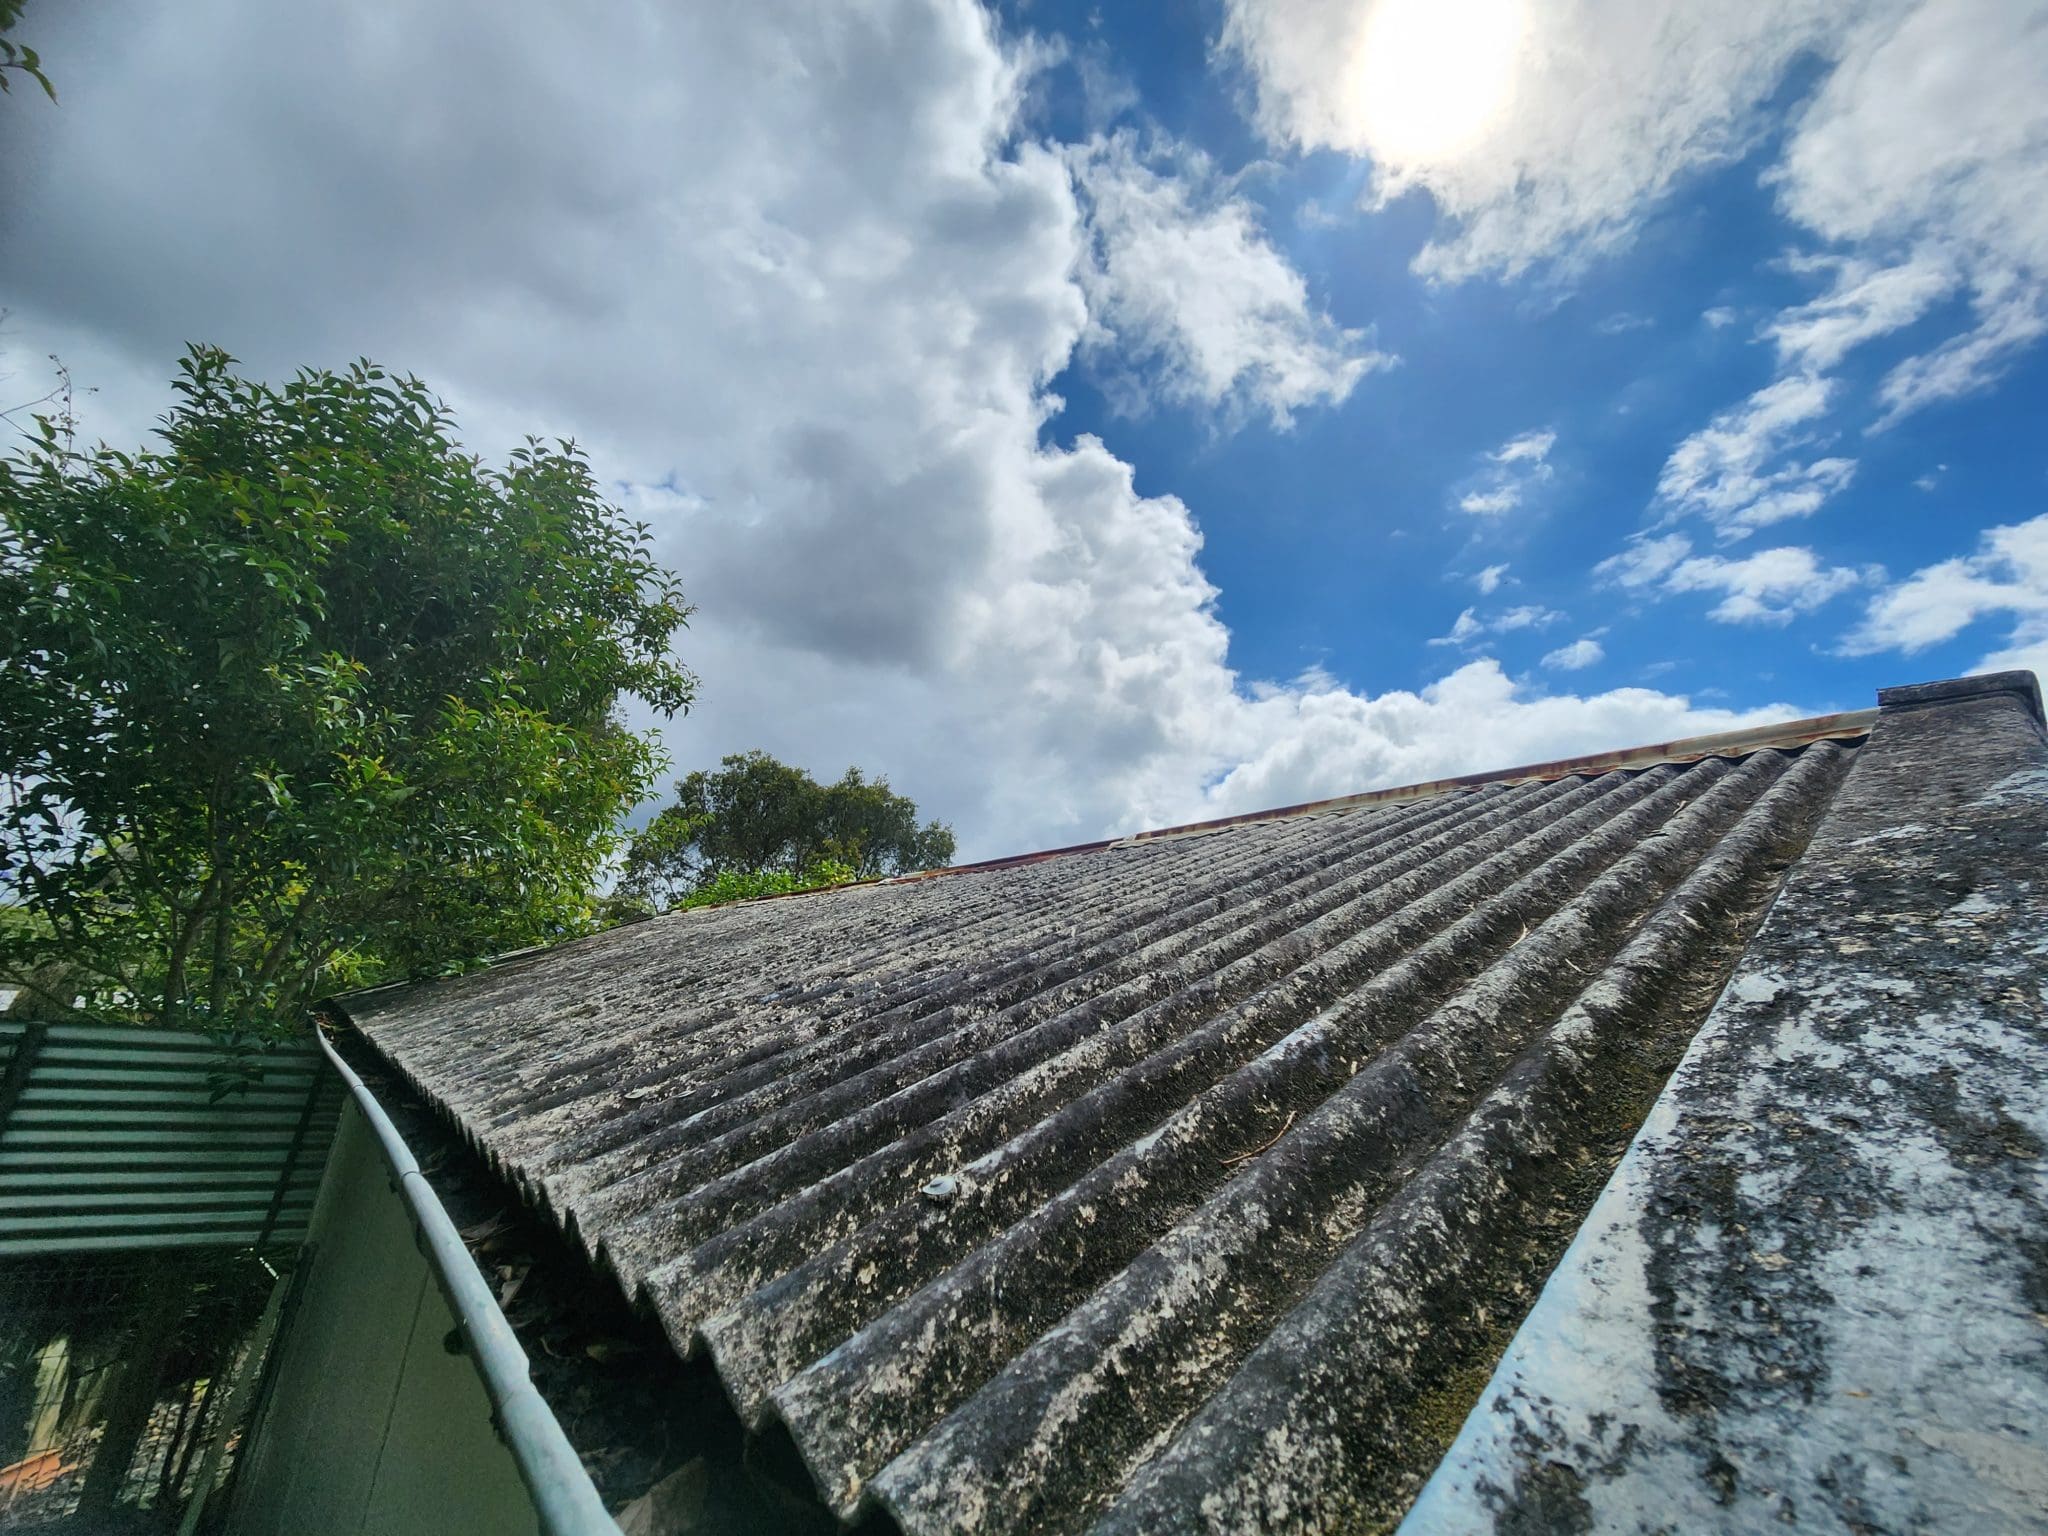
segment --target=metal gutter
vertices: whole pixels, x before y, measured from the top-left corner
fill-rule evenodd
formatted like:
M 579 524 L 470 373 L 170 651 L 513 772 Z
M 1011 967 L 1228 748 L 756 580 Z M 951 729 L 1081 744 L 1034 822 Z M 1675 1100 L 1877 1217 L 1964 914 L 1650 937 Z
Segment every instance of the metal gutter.
M 489 1287 L 405 1141 L 370 1089 L 338 1053 L 322 1031 L 315 1030 L 321 1050 L 342 1079 L 375 1136 L 417 1226 L 427 1260 L 457 1322 L 493 1408 L 496 1425 L 530 1494 L 544 1536 L 621 1536 L 553 1412 L 531 1381 L 529 1363 Z

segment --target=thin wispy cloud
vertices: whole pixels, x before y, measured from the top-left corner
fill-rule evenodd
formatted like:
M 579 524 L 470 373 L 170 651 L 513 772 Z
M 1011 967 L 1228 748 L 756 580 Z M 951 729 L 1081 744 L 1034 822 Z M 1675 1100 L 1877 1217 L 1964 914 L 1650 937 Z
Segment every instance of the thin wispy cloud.
M 1483 617 L 1475 608 L 1462 609 L 1446 635 L 1433 638 L 1427 643 L 1433 646 L 1468 646 L 1486 637 L 1513 634 L 1519 631 L 1544 629 L 1564 620 L 1568 615 L 1537 604 L 1522 604 Z
M 1546 669 L 1560 671 L 1580 671 L 1597 664 L 1605 658 L 1605 651 L 1599 642 L 1591 637 L 1581 637 L 1567 645 L 1546 653 L 1542 659 L 1542 664 Z
M 1598 562 L 1591 571 L 1596 580 L 1608 582 L 1630 591 L 1639 591 L 1660 581 L 1692 552 L 1692 541 L 1682 535 L 1671 534 L 1660 536 L 1638 535 L 1627 543 L 1621 551 Z
M 1701 516 L 1723 539 L 1738 539 L 1778 522 L 1810 516 L 1852 481 L 1857 461 L 1846 456 L 1804 452 L 1815 446 L 1836 387 L 1826 378 L 1804 373 L 1777 380 L 1682 441 L 1666 461 L 1655 488 L 1658 503 L 1670 516 Z
M 1487 454 L 1470 487 L 1457 496 L 1458 510 L 1479 518 L 1500 518 L 1522 506 L 1533 488 L 1553 478 L 1554 471 L 1548 460 L 1557 435 L 1548 429 L 1523 432 Z

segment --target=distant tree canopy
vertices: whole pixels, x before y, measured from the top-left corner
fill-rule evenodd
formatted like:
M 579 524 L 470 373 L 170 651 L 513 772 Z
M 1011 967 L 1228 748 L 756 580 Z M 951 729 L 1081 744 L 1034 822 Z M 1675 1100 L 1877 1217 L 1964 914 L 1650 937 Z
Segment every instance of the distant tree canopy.
M 528 444 L 495 469 L 459 449 L 447 411 L 418 383 L 361 363 L 345 373 L 304 372 L 279 389 L 239 378 L 225 353 L 195 347 L 183 362 L 159 451 L 76 450 L 64 422 L 42 419 L 28 445 L 0 462 L 0 983 L 23 988 L 29 1010 L 62 1011 L 236 1029 L 285 1021 L 316 992 L 583 930 L 623 812 L 644 798 L 663 765 L 654 741 L 622 728 L 615 705 L 631 693 L 665 716 L 688 707 L 695 680 L 671 658 L 670 640 L 688 614 L 673 578 L 650 560 L 648 532 L 603 501 L 574 446 Z
M 951 861 L 956 843 L 950 828 L 935 820 L 919 823 L 916 803 L 853 767 L 835 784 L 821 785 L 806 772 L 758 751 L 726 756 L 716 772 L 694 771 L 676 785 L 676 797 L 632 843 L 625 860 L 620 885 L 622 893 L 655 906 L 667 906 L 721 882 L 739 894 L 753 894 L 752 887 L 733 878 L 782 874 L 805 884 L 832 883 L 829 879 L 806 880 L 806 872 L 843 867 L 851 878 L 868 878 L 942 866 Z M 776 881 L 776 889 L 799 888 Z

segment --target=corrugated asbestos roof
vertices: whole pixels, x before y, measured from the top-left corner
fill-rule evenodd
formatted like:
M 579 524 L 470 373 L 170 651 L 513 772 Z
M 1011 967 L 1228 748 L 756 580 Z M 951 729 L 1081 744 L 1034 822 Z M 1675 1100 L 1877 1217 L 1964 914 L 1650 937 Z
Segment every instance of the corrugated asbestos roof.
M 2021 671 L 1881 691 L 1882 716 L 1693 1043 L 1402 1528 L 1402 1536 L 1516 1536 L 1533 1531 L 1749 1536 L 1767 1531 L 2037 1536 L 2048 1527 L 2048 741 L 2036 678 Z
M 1394 1519 L 1453 1432 L 1548 1266 L 1620 1152 L 1843 776 L 1856 745 L 1795 728 L 1788 747 L 1449 789 L 916 881 L 674 915 L 461 979 L 346 999 L 351 1019 L 480 1149 L 657 1313 L 679 1351 L 708 1351 L 738 1411 L 756 1428 L 784 1424 L 827 1501 L 846 1519 L 882 1510 L 908 1531 L 1323 1529 Z

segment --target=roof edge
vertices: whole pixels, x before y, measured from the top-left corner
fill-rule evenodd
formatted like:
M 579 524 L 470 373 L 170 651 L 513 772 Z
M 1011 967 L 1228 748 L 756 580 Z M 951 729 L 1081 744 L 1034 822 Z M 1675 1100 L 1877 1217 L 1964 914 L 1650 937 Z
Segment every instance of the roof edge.
M 1757 750 L 1798 747 L 1829 739 L 1853 739 L 1868 735 L 1882 711 L 1868 708 L 1519 766 L 1363 792 L 934 869 L 751 898 L 700 911 L 835 894 L 866 887 L 906 884 L 957 875 L 1022 867 L 1054 859 L 1317 814 L 1407 801 L 1489 784 L 1528 782 L 1745 754 Z M 542 957 L 619 932 L 617 928 L 488 956 L 475 966 L 480 971 Z M 398 978 L 321 1000 L 328 1005 L 419 985 L 422 977 Z M 1920 691 L 1958 686 L 1950 684 L 1928 684 L 1884 692 L 1917 695 L 1911 702 L 1936 702 L 1938 696 L 1916 697 Z M 1971 685 L 1999 678 L 2033 680 L 2029 672 L 1961 680 Z M 677 910 L 657 915 L 652 921 L 670 921 L 689 914 Z M 2000 690 L 1970 686 L 1956 697 Z
M 1822 740 L 1867 736 L 1882 710 L 1869 708 L 1542 762 L 1500 770 L 1455 776 L 1144 831 L 1121 836 L 894 877 L 878 883 L 893 884 L 1028 865 L 1068 855 L 1100 851 L 1304 816 L 1399 802 L 1493 784 L 1527 782 L 1700 760 L 1708 757 L 1743 755 L 1757 750 L 1803 746 Z
M 2039 1391 L 2040 1303 L 2023 1262 L 2001 1262 L 2026 1217 L 2028 1151 L 1957 1156 L 1902 1151 L 1947 1144 L 1950 1099 L 1893 1090 L 1938 1061 L 1962 1061 L 1969 1104 L 2000 1105 L 2028 1098 L 2040 1008 L 2016 977 L 2048 949 L 2048 906 L 2035 891 L 2039 849 L 2048 837 L 2048 752 L 2032 673 L 2008 672 L 1882 690 L 1880 720 L 1821 815 L 1709 1012 L 1396 1534 L 1505 1536 L 1530 1509 L 1574 1507 L 1580 1530 L 1620 1529 L 1654 1508 L 1670 1530 L 1757 1530 L 1853 1489 L 1862 1529 L 1901 1528 L 1923 1518 L 1955 1528 L 2017 1532 L 2039 1526 L 2040 1484 L 2003 1475 L 2004 1457 L 2037 1454 L 2009 1405 Z M 1970 1330 L 1898 1326 L 1967 1311 Z M 1819 1196 L 1778 1198 L 1786 1177 Z M 1732 1245 L 1697 1233 L 1743 1233 Z

